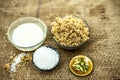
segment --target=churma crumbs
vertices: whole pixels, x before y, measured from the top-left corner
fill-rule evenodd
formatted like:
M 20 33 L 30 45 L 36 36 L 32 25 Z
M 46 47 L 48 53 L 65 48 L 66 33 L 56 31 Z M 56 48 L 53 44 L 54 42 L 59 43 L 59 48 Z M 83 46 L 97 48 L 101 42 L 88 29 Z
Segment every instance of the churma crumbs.
M 12 61 L 4 65 L 4 69 L 6 69 L 8 71 L 12 72 L 16 72 L 17 68 L 22 65 L 20 63 L 28 61 L 32 61 L 32 56 L 30 54 L 22 53 L 16 56 L 12 57 L 9 58 L 11 59 L 12 58 Z
M 53 35 L 53 38 L 62 45 L 67 46 L 77 46 L 81 43 L 87 41 L 89 38 L 89 30 L 88 28 L 82 19 L 75 17 L 71 15 L 70 16 L 66 16 L 63 18 L 58 17 L 54 20 L 56 21 L 51 23 L 52 27 L 52 30 L 51 31 Z

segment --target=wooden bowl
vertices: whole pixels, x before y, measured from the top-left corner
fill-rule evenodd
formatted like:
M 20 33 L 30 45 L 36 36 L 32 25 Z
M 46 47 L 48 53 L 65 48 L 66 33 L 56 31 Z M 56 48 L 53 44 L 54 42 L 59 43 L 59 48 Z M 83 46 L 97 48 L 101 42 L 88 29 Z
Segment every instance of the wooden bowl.
M 84 19 L 80 18 L 84 23 L 86 25 L 86 29 L 87 27 L 89 31 L 89 36 L 88 34 L 89 39 L 85 41 L 80 43 L 76 46 L 66 46 L 62 45 L 57 41 L 53 38 L 53 39 L 59 47 L 64 49 L 67 50 L 73 50 L 77 49 L 85 43 L 90 39 L 90 28 L 88 24 Z M 78 18 L 78 17 L 77 16 L 77 18 Z M 52 30 L 52 29 L 51 28 L 51 30 Z M 54 35 L 53 34 L 53 36 L 54 36 Z
M 76 57 L 72 58 L 69 64 L 69 69 L 70 67 L 71 72 L 78 76 L 86 76 L 91 73 L 91 72 L 93 69 L 93 64 L 91 60 L 89 60 L 91 59 L 83 55 L 77 55 L 79 56 L 74 56 Z M 74 64 L 76 58 L 77 60 L 79 58 L 83 58 L 88 60 L 89 67 L 87 71 L 88 72 L 82 72 L 75 69 L 72 65 Z

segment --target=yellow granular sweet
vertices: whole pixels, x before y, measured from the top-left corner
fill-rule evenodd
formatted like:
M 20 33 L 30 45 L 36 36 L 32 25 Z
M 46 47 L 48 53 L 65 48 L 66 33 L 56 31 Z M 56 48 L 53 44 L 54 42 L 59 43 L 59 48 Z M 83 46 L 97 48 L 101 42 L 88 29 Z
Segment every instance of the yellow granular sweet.
M 8 71 L 12 72 L 16 72 L 17 68 L 18 68 L 22 65 L 20 63 L 28 61 L 32 61 L 32 56 L 30 54 L 20 53 L 22 54 L 18 54 L 17 56 L 10 56 L 10 59 L 12 59 L 12 61 L 4 65 L 4 69 L 6 69 Z
M 62 45 L 67 46 L 78 46 L 80 43 L 85 41 L 89 39 L 89 35 L 88 37 L 89 33 L 89 30 L 87 26 L 86 28 L 86 25 L 82 19 L 76 17 L 69 15 L 71 16 L 66 16 L 63 18 L 58 17 L 54 20 L 56 21 L 51 23 L 52 27 L 52 30 L 51 31 L 53 35 L 53 38 Z
M 23 62 L 28 61 L 32 61 L 32 56 L 30 54 L 26 54 L 26 56 L 22 57 L 21 60 Z
M 4 65 L 4 69 L 6 69 L 8 71 L 10 67 L 10 63 L 8 63 Z

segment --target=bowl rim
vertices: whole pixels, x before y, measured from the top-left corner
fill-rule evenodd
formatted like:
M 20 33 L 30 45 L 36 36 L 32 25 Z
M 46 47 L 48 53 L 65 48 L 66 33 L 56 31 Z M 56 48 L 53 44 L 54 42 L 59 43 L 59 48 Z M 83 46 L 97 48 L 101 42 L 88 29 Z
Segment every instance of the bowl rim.
M 7 37 L 11 44 L 13 45 L 16 46 L 16 49 L 18 46 L 19 48 L 30 48 L 35 46 L 41 43 L 44 42 L 45 39 L 46 39 L 46 36 L 47 36 L 47 27 L 46 24 L 40 19 L 35 17 L 22 17 L 15 20 L 9 26 L 8 30 L 7 30 Z M 25 20 L 26 19 L 27 20 L 28 19 L 28 20 L 31 19 L 31 20 L 33 19 L 42 24 L 45 30 L 45 32 L 42 33 L 46 33 L 44 34 L 43 40 L 36 44 L 28 47 L 22 47 L 15 44 L 15 43 L 12 41 L 12 38 L 10 37 L 10 34 L 9 34 L 13 26 L 15 23 L 21 21 L 21 20 Z M 36 24 L 36 23 L 33 22 L 30 22 L 30 23 L 33 23 Z M 29 23 L 29 22 L 25 22 L 25 23 Z M 17 25 L 16 27 L 18 27 Z M 23 24 L 24 24 L 24 21 Z
M 76 55 L 78 56 L 74 56 L 70 61 L 69 64 L 69 68 L 72 73 L 78 76 L 86 76 L 90 74 L 92 72 L 93 68 L 93 64 L 92 60 L 88 57 L 84 55 Z M 74 59 L 78 58 L 82 57 L 83 57 L 88 59 L 91 64 L 91 68 L 89 72 L 81 75 L 73 71 L 73 69 L 71 67 L 72 64 L 71 64 L 74 60 Z

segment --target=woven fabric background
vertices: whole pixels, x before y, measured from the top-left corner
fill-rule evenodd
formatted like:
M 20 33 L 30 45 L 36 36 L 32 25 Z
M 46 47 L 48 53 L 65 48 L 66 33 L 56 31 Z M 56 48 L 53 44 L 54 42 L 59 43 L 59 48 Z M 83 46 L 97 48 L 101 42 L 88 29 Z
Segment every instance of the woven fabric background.
M 80 80 L 120 80 L 120 0 L 0 0 L 0 80 L 50 80 Z M 16 71 L 18 72 L 12 74 L 8 72 L 3 68 L 6 63 L 11 61 L 9 57 L 12 55 L 20 54 L 18 53 L 22 52 L 18 50 L 10 44 L 7 38 L 6 33 L 9 26 L 13 21 L 21 17 L 25 17 L 28 16 L 33 16 L 43 20 L 46 24 L 48 28 L 48 34 L 45 43 L 42 45 L 50 45 L 55 47 L 59 50 L 60 54 L 60 62 L 58 66 L 54 69 L 51 71 L 41 71 L 36 68 L 33 64 L 32 62 L 28 62 L 22 63 L 20 68 Z M 60 16 L 64 16 L 67 15 L 76 15 L 86 20 L 88 24 L 90 27 L 90 40 L 78 49 L 73 51 L 69 51 L 59 48 L 55 43 L 52 38 L 52 33 L 51 35 L 50 28 L 51 28 L 50 24 L 55 18 L 56 17 Z M 85 77 L 78 77 L 71 73 L 68 66 L 69 65 L 69 61 L 75 56 L 80 54 L 88 56 L 93 61 L 94 67 L 94 68 L 91 74 Z M 34 53 L 32 52 L 28 52 L 32 55 Z

